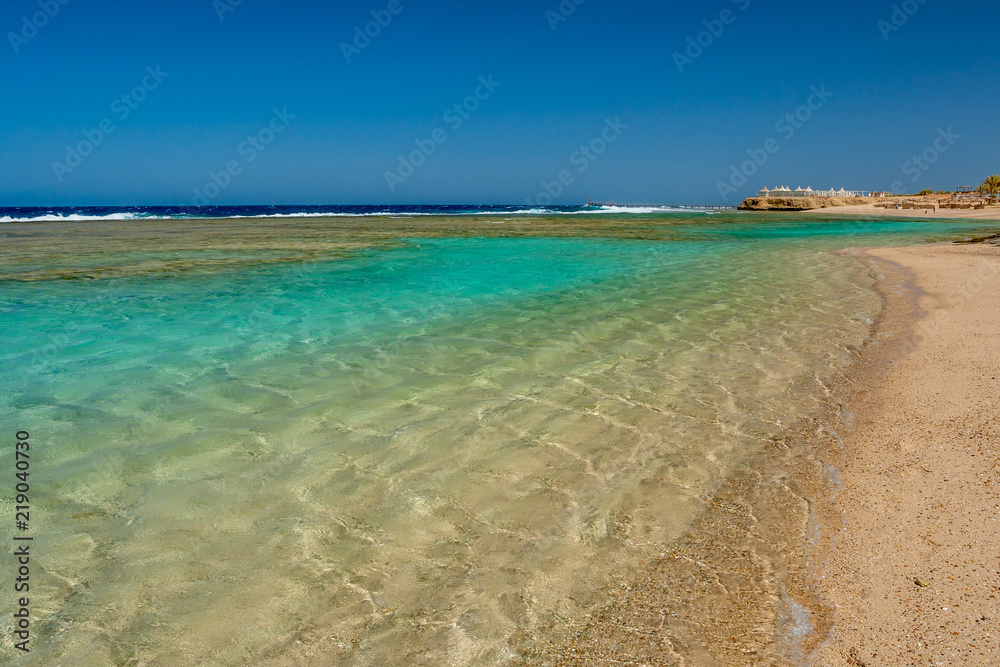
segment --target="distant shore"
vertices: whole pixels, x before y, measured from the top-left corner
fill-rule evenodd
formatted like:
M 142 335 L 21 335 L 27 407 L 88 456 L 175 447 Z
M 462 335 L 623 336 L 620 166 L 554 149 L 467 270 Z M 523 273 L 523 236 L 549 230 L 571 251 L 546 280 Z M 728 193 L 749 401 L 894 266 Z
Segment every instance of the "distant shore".
M 993 219 L 1000 220 L 1000 206 L 990 206 L 978 210 L 970 208 L 962 209 L 942 208 L 940 199 L 923 200 L 918 198 L 908 198 L 900 197 L 891 199 L 875 198 L 771 198 L 753 197 L 745 200 L 738 206 L 739 210 L 747 212 L 793 212 L 797 213 L 848 216 L 892 217 L 954 219 Z M 898 203 L 900 208 L 882 206 L 885 202 Z M 907 204 L 911 208 L 904 208 Z
M 980 210 L 960 209 L 917 210 L 911 209 L 887 209 L 868 204 L 825 208 L 800 212 L 815 215 L 859 216 L 882 217 L 947 219 L 1000 220 L 1000 206 L 995 206 Z
M 881 274 L 887 310 L 874 344 L 870 345 L 849 385 L 844 402 L 857 414 L 845 438 L 847 460 L 839 472 L 843 487 L 833 503 L 843 522 L 828 558 L 818 567 L 819 592 L 835 613 L 831 638 L 813 656 L 813 665 L 995 665 L 1000 659 L 1000 625 L 996 599 L 1000 594 L 1000 429 L 995 398 L 1000 394 L 1000 310 L 996 309 L 1000 280 L 1000 247 L 936 245 L 870 250 L 863 253 Z

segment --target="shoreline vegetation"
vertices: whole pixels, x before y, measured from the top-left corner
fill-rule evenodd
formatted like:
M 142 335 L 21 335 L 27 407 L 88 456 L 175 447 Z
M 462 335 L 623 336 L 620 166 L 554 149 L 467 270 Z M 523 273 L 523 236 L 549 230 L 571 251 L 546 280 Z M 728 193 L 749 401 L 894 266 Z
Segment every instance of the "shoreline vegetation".
M 1000 517 L 1000 453 L 995 446 L 1000 436 L 995 400 L 1000 393 L 1000 312 L 996 307 L 997 286 L 1000 281 L 1000 249 L 987 245 L 937 245 L 870 249 L 859 253 L 878 273 L 887 308 L 873 341 L 850 374 L 841 399 L 855 417 L 844 433 L 845 460 L 839 468 L 841 489 L 831 503 L 836 535 L 827 535 L 825 556 L 814 564 L 818 592 L 833 614 L 833 631 L 812 657 L 812 665 L 858 665 L 994 664 L 1000 656 L 1000 622 L 995 611 L 1000 590 Z

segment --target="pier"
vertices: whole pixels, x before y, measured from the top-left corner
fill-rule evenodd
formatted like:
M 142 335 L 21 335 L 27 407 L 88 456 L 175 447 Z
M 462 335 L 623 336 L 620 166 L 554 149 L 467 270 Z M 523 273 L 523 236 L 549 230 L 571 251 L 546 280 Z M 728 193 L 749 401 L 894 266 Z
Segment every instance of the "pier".
M 637 203 L 599 202 L 588 199 L 587 207 L 608 207 L 631 208 L 652 208 L 694 210 L 733 211 L 738 210 L 738 206 L 718 205 L 682 204 L 659 204 Z
M 730 210 L 734 211 L 738 210 L 738 206 L 714 205 L 696 205 L 676 204 L 674 205 L 666 205 L 665 208 L 685 209 L 704 210 Z

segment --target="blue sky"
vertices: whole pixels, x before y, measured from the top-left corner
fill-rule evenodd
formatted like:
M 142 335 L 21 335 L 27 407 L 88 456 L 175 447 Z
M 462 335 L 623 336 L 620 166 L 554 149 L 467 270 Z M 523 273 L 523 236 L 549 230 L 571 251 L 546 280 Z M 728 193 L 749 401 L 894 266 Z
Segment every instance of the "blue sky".
M 767 185 L 879 189 L 950 189 L 1000 171 L 1000 51 L 996 47 L 996 14 L 980 1 L 798 3 L 730 0 L 691 3 L 584 1 L 519 1 L 346 0 L 339 2 L 200 0 L 137 3 L 120 0 L 7 0 L 0 9 L 0 69 L 6 101 L 0 108 L 0 205 L 191 204 L 208 187 L 210 203 L 523 203 L 549 191 L 557 203 L 583 203 L 589 198 L 627 202 L 730 203 Z M 387 22 L 346 56 L 343 49 L 374 16 Z M 740 186 L 733 170 L 753 173 Z M 790 132 L 785 116 L 800 113 Z

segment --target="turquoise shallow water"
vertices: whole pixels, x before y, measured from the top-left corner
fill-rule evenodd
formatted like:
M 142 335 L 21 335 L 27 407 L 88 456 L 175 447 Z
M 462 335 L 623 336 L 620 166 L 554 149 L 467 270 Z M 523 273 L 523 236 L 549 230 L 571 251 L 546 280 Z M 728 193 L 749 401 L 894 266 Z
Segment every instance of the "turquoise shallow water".
M 289 221 L 254 250 L 275 253 L 275 240 L 329 238 L 350 251 L 272 262 L 198 267 L 198 261 L 247 252 L 151 236 L 87 246 L 87 228 L 57 254 L 10 236 L 1 290 L 0 424 L 32 433 L 33 524 L 38 566 L 32 585 L 37 647 L 22 664 L 506 664 L 517 660 L 519 640 L 543 638 L 552 619 L 584 615 L 615 575 L 677 539 L 720 482 L 787 426 L 824 403 L 828 385 L 867 336 L 880 307 L 868 268 L 839 248 L 953 237 L 983 226 L 916 222 L 813 222 L 758 216 L 754 225 L 737 218 L 669 215 L 538 226 L 509 220 L 458 222 L 418 235 L 414 221 L 364 223 L 310 221 L 308 234 Z M 101 279 L 65 279 L 82 265 L 101 268 Z M 150 252 L 169 265 L 148 272 Z M 14 655 L 6 632 L 4 659 Z

